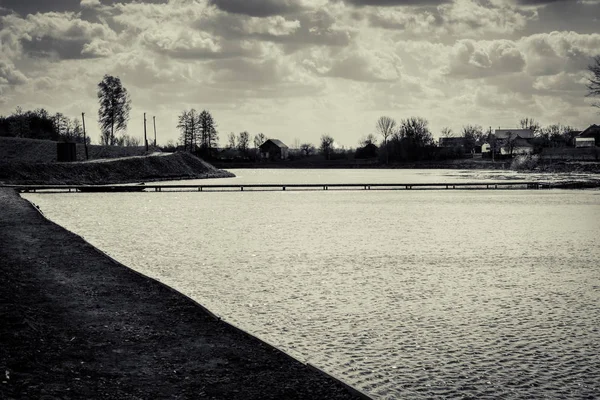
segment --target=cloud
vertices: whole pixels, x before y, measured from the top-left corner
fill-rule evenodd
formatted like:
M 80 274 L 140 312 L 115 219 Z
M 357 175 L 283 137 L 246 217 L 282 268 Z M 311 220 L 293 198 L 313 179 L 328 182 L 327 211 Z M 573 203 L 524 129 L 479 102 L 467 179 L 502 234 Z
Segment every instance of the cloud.
M 529 20 L 536 15 L 531 12 L 520 10 L 508 3 L 502 2 L 495 3 L 491 0 L 485 3 L 474 0 L 457 0 L 448 4 L 441 4 L 436 7 L 420 7 L 386 8 L 382 7 L 367 11 L 367 17 L 373 27 L 403 31 L 419 38 L 444 38 L 450 36 L 462 38 L 469 37 L 480 37 L 485 34 L 511 34 L 523 29 Z
M 327 69 L 320 68 L 321 75 L 365 82 L 377 82 L 394 81 L 399 79 L 400 75 L 399 65 L 400 61 L 398 57 L 390 53 L 374 50 L 369 50 L 363 47 L 353 46 L 336 55 L 333 61 Z
M 211 4 L 215 5 L 220 9 L 226 12 L 236 14 L 240 14 L 257 17 L 263 17 L 288 14 L 300 11 L 302 8 L 297 1 L 291 0 L 210 0 Z
M 91 58 L 110 54 L 110 43 L 117 39 L 117 34 L 104 24 L 90 22 L 79 19 L 75 13 L 59 13 L 51 12 L 43 14 L 31 14 L 24 18 L 14 15 L 4 16 L 1 20 L 4 26 L 0 33 L 0 37 L 9 41 L 12 45 L 14 52 L 21 50 L 31 57 L 56 57 L 63 59 Z M 101 47 L 105 49 L 100 52 L 91 50 Z
M 80 5 L 81 8 L 97 8 L 102 6 L 102 2 L 101 4 L 100 0 L 81 0 Z
M 26 76 L 18 70 L 12 62 L 3 60 L 0 60 L 0 85 L 19 85 L 27 83 L 28 80 Z
M 448 3 L 452 2 L 452 0 L 346 0 L 347 3 L 357 6 L 378 6 L 387 7 L 410 6 L 437 5 Z
M 522 71 L 525 65 L 525 59 L 523 55 L 516 46 L 514 42 L 505 40 L 495 41 L 484 41 L 462 40 L 456 43 L 451 50 L 447 74 L 454 77 L 475 78 L 514 73 Z
M 527 37 L 520 40 L 519 46 L 525 54 L 527 63 L 527 73 L 534 76 L 554 75 L 563 72 L 574 72 L 584 70 L 590 62 L 591 57 L 597 55 L 600 50 L 600 34 L 581 34 L 574 32 L 552 32 L 550 33 L 538 34 Z

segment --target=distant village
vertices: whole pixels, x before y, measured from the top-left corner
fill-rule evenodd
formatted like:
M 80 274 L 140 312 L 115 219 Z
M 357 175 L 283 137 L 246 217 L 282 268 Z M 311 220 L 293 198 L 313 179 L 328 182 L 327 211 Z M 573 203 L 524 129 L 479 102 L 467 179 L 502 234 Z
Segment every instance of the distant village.
M 512 159 L 516 156 L 534 156 L 541 159 L 560 160 L 598 161 L 600 157 L 600 125 L 593 124 L 582 131 L 558 124 L 542 127 L 532 118 L 523 118 L 516 128 L 484 129 L 477 125 L 465 125 L 458 134 L 447 128 L 442 129 L 439 139 L 435 140 L 430 130 L 426 119 L 418 117 L 403 119 L 398 123 L 390 117 L 379 117 L 372 132 L 361 138 L 356 147 L 348 148 L 338 145 L 332 136 L 325 134 L 321 136 L 319 143 L 315 144 L 295 139 L 293 143 L 285 143 L 280 139 L 259 133 L 252 136 L 246 131 L 228 135 L 224 146 L 219 144 L 219 137 L 214 119 L 208 111 L 197 112 L 193 109 L 182 112 L 177 127 L 181 134 L 177 142 L 170 141 L 161 147 L 156 142 L 156 131 L 154 125 L 154 142 L 149 134 L 143 141 L 122 131 L 118 136 L 114 130 L 103 130 L 100 144 L 106 146 L 138 147 L 151 146 L 153 150 L 190 152 L 217 164 L 302 164 L 318 166 L 351 165 L 382 165 L 409 162 L 457 160 L 466 159 L 491 161 Z M 48 140 L 70 143 L 91 144 L 90 138 L 85 136 L 85 124 L 77 118 L 71 119 L 60 113 L 52 115 L 42 109 L 27 112 L 17 108 L 16 112 L 7 117 L 0 117 L 0 136 Z M 75 159 L 74 155 L 65 160 Z
M 356 148 L 335 147 L 333 137 L 324 134 L 318 147 L 309 143 L 305 143 L 289 146 L 279 139 L 258 138 L 253 149 L 236 145 L 234 137 L 230 136 L 229 146 L 215 149 L 213 159 L 223 162 L 278 162 L 313 159 L 315 161 L 353 160 L 364 163 L 384 163 L 410 161 L 459 159 L 506 160 L 518 156 L 542 155 L 548 158 L 572 160 L 581 160 L 598 161 L 600 154 L 600 125 L 593 124 L 582 131 L 556 125 L 541 129 L 538 125 L 509 129 L 505 128 L 489 129 L 486 133 L 478 126 L 465 127 L 463 135 L 455 136 L 448 131 L 436 141 L 428 140 L 419 142 L 418 136 L 405 131 L 404 134 L 396 132 L 378 143 L 374 134 L 367 135 Z

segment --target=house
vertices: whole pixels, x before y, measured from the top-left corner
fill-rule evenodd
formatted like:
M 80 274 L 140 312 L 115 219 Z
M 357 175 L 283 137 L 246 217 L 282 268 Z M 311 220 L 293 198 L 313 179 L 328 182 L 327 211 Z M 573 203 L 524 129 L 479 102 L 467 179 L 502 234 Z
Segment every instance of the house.
M 534 150 L 534 146 L 531 142 L 534 138 L 535 131 L 530 129 L 498 129 L 493 133 L 496 140 L 496 148 L 500 150 L 500 154 L 505 155 L 532 154 Z M 487 147 L 489 150 L 489 145 Z
M 356 159 L 363 159 L 374 158 L 378 156 L 378 146 L 373 143 L 367 143 L 364 147 L 360 147 L 356 149 L 355 156 Z
M 600 146 L 600 126 L 593 124 L 579 134 L 575 139 L 575 147 L 589 147 Z
M 521 138 L 522 137 L 518 137 L 511 141 L 507 141 L 500 149 L 500 153 L 503 155 L 513 154 L 512 155 L 528 154 L 532 154 L 534 150 L 534 146 L 530 142 L 529 140 Z
M 517 137 L 517 136 L 523 139 L 529 140 L 534 138 L 535 131 L 528 129 L 496 129 L 494 133 L 495 138 L 501 140 L 507 139 L 509 138 L 513 139 Z
M 284 144 L 284 143 L 277 139 L 269 139 L 259 146 L 261 158 L 265 159 L 274 160 L 284 160 L 288 158 L 288 154 L 289 150 L 288 146 Z

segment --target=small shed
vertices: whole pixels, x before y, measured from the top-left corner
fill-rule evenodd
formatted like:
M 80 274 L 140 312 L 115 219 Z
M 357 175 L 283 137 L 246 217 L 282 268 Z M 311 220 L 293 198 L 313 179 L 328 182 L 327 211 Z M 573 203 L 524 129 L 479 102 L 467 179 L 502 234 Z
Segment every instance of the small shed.
M 76 144 L 68 142 L 67 143 L 59 142 L 57 144 L 57 162 L 69 162 L 76 161 L 77 157 L 76 156 Z
M 274 160 L 284 160 L 288 158 L 288 154 L 289 150 L 288 146 L 284 144 L 284 143 L 277 139 L 269 139 L 259 146 L 261 158 L 265 159 Z

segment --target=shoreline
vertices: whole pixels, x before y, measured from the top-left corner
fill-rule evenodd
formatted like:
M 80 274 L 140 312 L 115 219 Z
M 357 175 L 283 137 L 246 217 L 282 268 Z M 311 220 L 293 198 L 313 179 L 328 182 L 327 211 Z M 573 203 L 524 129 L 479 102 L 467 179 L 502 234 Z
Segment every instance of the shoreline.
M 196 302 L 173 289 L 117 262 L 78 236 L 48 220 L 13 189 L 0 188 L 0 200 L 3 210 L 0 214 L 0 269 L 5 282 L 0 289 L 3 324 L 0 328 L 0 359 L 6 372 L 0 387 L 0 398 L 38 398 L 46 396 L 113 399 L 154 398 L 277 399 L 307 399 L 311 398 L 352 399 L 369 397 L 309 364 L 305 364 L 244 331 L 220 320 Z

